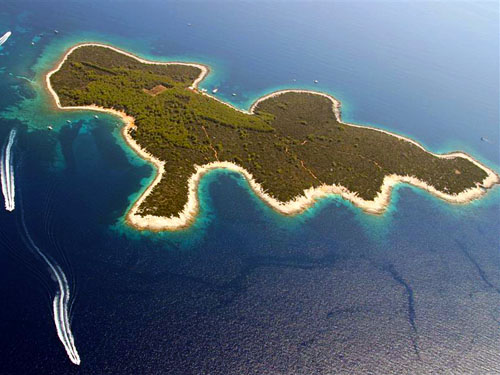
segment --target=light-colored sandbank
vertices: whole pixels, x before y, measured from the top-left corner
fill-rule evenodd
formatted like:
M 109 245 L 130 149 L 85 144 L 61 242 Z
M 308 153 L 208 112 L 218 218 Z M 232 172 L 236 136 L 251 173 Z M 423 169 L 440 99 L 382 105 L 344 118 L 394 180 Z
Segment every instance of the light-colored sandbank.
M 459 204 L 467 203 L 486 194 L 487 190 L 500 182 L 499 175 L 464 152 L 455 152 L 441 155 L 430 153 L 436 157 L 449 159 L 459 157 L 467 159 L 482 169 L 487 173 L 487 177 L 479 184 L 458 194 L 449 194 L 438 190 L 432 186 L 412 176 L 389 175 L 385 176 L 380 191 L 373 200 L 365 200 L 341 185 L 322 185 L 318 187 L 306 189 L 302 194 L 287 202 L 279 201 L 266 192 L 248 171 L 235 163 L 226 161 L 209 163 L 201 166 L 195 166 L 196 172 L 188 179 L 188 199 L 182 211 L 177 216 L 165 217 L 149 215 L 141 216 L 138 209 L 150 193 L 159 182 L 165 173 L 164 162 L 156 158 L 141 148 L 130 135 L 130 130 L 134 128 L 134 118 L 120 111 L 94 106 L 77 106 L 65 107 L 61 106 L 59 98 L 50 83 L 50 77 L 60 69 L 66 59 L 75 49 L 85 46 L 98 46 L 108 48 L 147 64 L 179 64 L 198 67 L 202 72 L 189 88 L 197 91 L 198 84 L 205 78 L 209 71 L 208 67 L 201 64 L 178 62 L 167 62 L 149 61 L 112 46 L 98 43 L 82 43 L 70 48 L 52 71 L 48 72 L 46 76 L 46 85 L 54 100 L 57 107 L 62 110 L 90 110 L 110 113 L 121 118 L 125 124 L 122 130 L 122 134 L 126 142 L 139 156 L 153 164 L 156 169 L 156 176 L 152 182 L 135 202 L 126 215 L 127 222 L 137 229 L 157 231 L 168 230 L 178 230 L 189 226 L 195 219 L 199 211 L 198 188 L 201 178 L 209 171 L 221 168 L 234 171 L 244 176 L 252 189 L 263 201 L 278 212 L 287 215 L 294 215 L 302 212 L 313 205 L 318 199 L 331 195 L 338 195 L 371 214 L 382 214 L 389 205 L 392 188 L 399 183 L 407 183 L 423 189 L 436 196 L 450 203 Z M 427 152 L 424 147 L 414 140 L 381 129 L 341 122 L 340 102 L 330 95 L 320 92 L 305 90 L 291 90 L 277 91 L 260 98 L 246 111 L 237 108 L 207 93 L 200 93 L 209 96 L 234 109 L 246 113 L 253 114 L 258 103 L 269 98 L 289 92 L 309 93 L 323 96 L 332 101 L 332 108 L 338 121 L 346 125 L 376 130 L 414 144 Z

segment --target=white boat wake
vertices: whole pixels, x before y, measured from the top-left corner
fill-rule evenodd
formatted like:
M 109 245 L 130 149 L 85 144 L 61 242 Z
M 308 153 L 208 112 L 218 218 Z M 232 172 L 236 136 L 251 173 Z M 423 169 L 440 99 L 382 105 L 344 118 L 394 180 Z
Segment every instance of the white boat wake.
M 0 46 L 6 42 L 9 37 L 10 37 L 12 33 L 10 31 L 6 32 L 1 38 L 0 36 Z
M 5 202 L 5 209 L 8 211 L 13 211 L 15 208 L 15 190 L 14 169 L 12 159 L 12 148 L 15 138 L 16 134 L 16 130 L 12 129 L 9 135 L 8 142 L 3 148 L 0 162 L 0 169 L 1 187 Z
M 35 244 L 28 231 L 25 223 L 23 211 L 21 206 L 22 218 L 22 225 L 25 232 L 28 244 L 36 254 L 40 256 L 47 265 L 52 277 L 57 283 L 59 288 L 53 300 L 53 315 L 56 328 L 57 334 L 65 349 L 69 358 L 74 365 L 79 365 L 81 362 L 80 358 L 74 343 L 74 338 L 71 329 L 68 312 L 68 307 L 70 299 L 70 291 L 68 282 L 66 277 L 60 266 L 49 256 L 44 254 L 39 247 Z

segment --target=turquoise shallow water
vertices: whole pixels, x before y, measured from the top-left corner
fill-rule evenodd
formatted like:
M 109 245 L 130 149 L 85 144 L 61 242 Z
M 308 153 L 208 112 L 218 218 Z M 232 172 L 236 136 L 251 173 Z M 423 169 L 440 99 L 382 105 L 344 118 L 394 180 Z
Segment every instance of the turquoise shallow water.
M 245 3 L 204 3 L 148 2 L 140 7 L 135 3 L 7 2 L 0 10 L 0 33 L 12 29 L 13 35 L 0 51 L 0 136 L 5 140 L 12 126 L 18 129 L 16 149 L 16 197 L 22 201 L 28 227 L 36 242 L 60 264 L 72 286 L 72 327 L 82 364 L 77 369 L 69 361 L 55 333 L 50 304 L 56 289 L 46 269 L 27 249 L 19 233 L 20 208 L 12 213 L 0 212 L 1 297 L 5 308 L 0 312 L 1 350 L 0 373 L 108 373 L 285 374 L 320 373 L 435 373 L 446 369 L 456 373 L 474 373 L 480 365 L 499 372 L 500 312 L 500 191 L 497 187 L 484 198 L 464 206 L 449 205 L 416 188 L 400 184 L 394 191 L 389 209 L 383 216 L 370 216 L 336 196 L 324 199 L 299 216 L 287 217 L 275 213 L 252 193 L 243 177 L 226 171 L 210 172 L 200 183 L 201 214 L 190 229 L 174 233 L 137 232 L 124 224 L 125 210 L 151 180 L 153 168 L 137 157 L 122 141 L 115 117 L 84 112 L 60 112 L 52 110 L 40 80 L 67 47 L 82 41 L 107 42 L 149 59 L 193 61 L 209 64 L 213 70 L 201 87 L 220 87 L 218 96 L 245 110 L 261 95 L 283 88 L 305 88 L 326 91 L 342 101 L 343 120 L 380 127 L 414 138 L 434 152 L 465 151 L 499 171 L 498 9 L 489 4 L 368 2 L 319 4 Z

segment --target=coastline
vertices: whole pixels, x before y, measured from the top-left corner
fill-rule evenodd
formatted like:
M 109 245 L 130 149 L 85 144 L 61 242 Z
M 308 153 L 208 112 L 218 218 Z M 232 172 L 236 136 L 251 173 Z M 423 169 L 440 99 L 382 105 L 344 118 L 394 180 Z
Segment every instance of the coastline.
M 135 127 L 134 118 L 120 111 L 96 106 L 61 106 L 59 97 L 50 84 L 50 77 L 60 69 L 68 57 L 75 49 L 85 46 L 96 46 L 108 48 L 146 64 L 165 65 L 184 65 L 198 67 L 202 71 L 189 88 L 196 91 L 199 84 L 209 73 L 209 67 L 198 63 L 149 61 L 115 47 L 99 43 L 81 43 L 70 48 L 59 61 L 54 69 L 48 72 L 45 77 L 45 84 L 53 99 L 57 108 L 61 110 L 89 110 L 109 113 L 121 118 L 125 124 L 122 130 L 122 135 L 127 143 L 140 157 L 154 165 L 156 174 L 154 179 L 133 204 L 126 215 L 127 223 L 137 229 L 155 231 L 183 229 L 192 224 L 199 212 L 199 204 L 197 193 L 201 178 L 209 171 L 220 168 L 231 170 L 244 176 L 254 193 L 275 211 L 285 215 L 296 215 L 314 205 L 318 199 L 331 195 L 339 195 L 367 213 L 374 214 L 381 214 L 388 208 L 393 187 L 397 184 L 406 183 L 418 187 L 447 202 L 457 204 L 465 204 L 486 194 L 487 190 L 500 182 L 498 174 L 464 152 L 453 152 L 445 154 L 434 154 L 412 139 L 378 128 L 348 123 L 341 121 L 340 101 L 328 94 L 310 90 L 293 89 L 276 91 L 258 99 L 253 103 L 248 111 L 239 109 L 205 92 L 200 92 L 238 111 L 252 115 L 257 105 L 264 100 L 289 92 L 305 93 L 324 96 L 332 102 L 332 108 L 338 121 L 344 125 L 375 130 L 411 143 L 436 157 L 449 159 L 459 157 L 467 159 L 483 170 L 488 175 L 480 184 L 456 194 L 443 193 L 427 183 L 412 176 L 404 176 L 393 174 L 385 176 L 380 191 L 372 201 L 365 200 L 341 185 L 322 185 L 318 187 L 306 189 L 302 194 L 287 202 L 279 201 L 266 192 L 247 170 L 232 162 L 213 162 L 199 166 L 195 165 L 196 172 L 188 179 L 188 199 L 183 209 L 177 216 L 165 217 L 149 215 L 141 216 L 138 212 L 141 205 L 164 175 L 164 161 L 159 160 L 142 148 L 128 133 Z

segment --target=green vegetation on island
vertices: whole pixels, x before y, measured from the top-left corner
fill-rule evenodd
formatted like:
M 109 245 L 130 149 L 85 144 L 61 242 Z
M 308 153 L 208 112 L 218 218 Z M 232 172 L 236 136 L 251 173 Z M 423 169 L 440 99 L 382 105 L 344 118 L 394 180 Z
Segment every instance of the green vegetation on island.
M 165 163 L 165 175 L 138 209 L 141 215 L 172 216 L 182 211 L 188 196 L 187 181 L 195 171 L 195 166 L 215 161 L 231 161 L 247 169 L 269 194 L 281 201 L 287 201 L 301 194 L 307 188 L 324 184 L 342 185 L 366 200 L 372 200 L 380 190 L 384 176 L 392 174 L 413 176 L 446 193 L 455 194 L 476 186 L 487 176 L 486 172 L 465 158 L 444 159 L 434 156 L 409 142 L 373 129 L 352 126 L 338 122 L 329 99 L 318 94 L 290 92 L 269 98 L 259 103 L 252 114 L 244 113 L 188 87 L 201 73 L 199 68 L 180 64 L 162 65 L 144 64 L 133 58 L 104 47 L 84 46 L 74 50 L 56 73 L 51 76 L 51 84 L 59 97 L 62 106 L 96 105 L 123 111 L 134 118 L 136 127 L 130 134 L 140 146 Z

